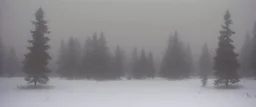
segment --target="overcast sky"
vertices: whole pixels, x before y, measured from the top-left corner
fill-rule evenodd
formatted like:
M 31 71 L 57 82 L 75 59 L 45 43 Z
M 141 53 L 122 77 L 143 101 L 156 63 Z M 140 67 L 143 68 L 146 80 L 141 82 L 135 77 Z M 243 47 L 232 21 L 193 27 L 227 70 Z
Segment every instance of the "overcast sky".
M 193 55 L 197 57 L 200 55 L 202 46 L 206 41 L 213 53 L 218 41 L 220 26 L 223 22 L 223 16 L 226 10 L 229 9 L 234 23 L 231 28 L 237 33 L 233 37 L 235 46 L 237 47 L 236 51 L 238 52 L 242 46 L 245 34 L 247 32 L 251 34 L 254 20 L 256 22 L 256 0 L 5 0 L 4 7 L 5 5 L 4 27 L 4 38 L 6 46 L 14 46 L 17 51 L 21 54 L 27 53 L 26 46 L 28 46 L 27 40 L 31 37 L 30 31 L 33 27 L 30 21 L 34 20 L 34 12 L 41 6 L 45 12 L 51 34 L 49 35 L 51 39 L 50 44 L 52 45 L 51 54 L 56 56 L 59 49 L 60 42 L 62 39 L 66 40 L 71 36 L 78 37 L 83 43 L 87 35 L 88 36 L 92 36 L 95 31 L 99 32 L 103 31 L 106 37 L 109 47 L 112 48 L 119 45 L 127 50 L 127 54 L 131 54 L 130 50 L 135 47 L 142 48 L 153 52 L 156 60 L 161 60 L 163 54 L 166 48 L 168 38 L 170 34 L 177 30 L 184 43 L 189 43 L 191 46 Z

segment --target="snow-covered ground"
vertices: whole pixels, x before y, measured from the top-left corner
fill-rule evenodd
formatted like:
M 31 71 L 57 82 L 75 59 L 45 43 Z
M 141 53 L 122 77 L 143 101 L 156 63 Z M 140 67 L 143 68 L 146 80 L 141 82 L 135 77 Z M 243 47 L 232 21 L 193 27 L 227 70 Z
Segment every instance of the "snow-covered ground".
M 0 78 L 0 107 L 256 107 L 256 80 L 243 80 L 237 85 L 230 89 L 227 89 L 219 87 L 217 88 L 212 85 L 213 80 L 209 80 L 207 87 L 203 88 L 201 86 L 200 80 L 196 79 L 173 81 L 169 81 L 161 79 L 149 80 L 132 80 L 110 81 L 101 81 L 101 82 L 85 80 L 61 80 L 58 78 L 52 78 L 48 84 L 49 85 L 40 86 L 36 89 L 27 86 L 23 78 Z

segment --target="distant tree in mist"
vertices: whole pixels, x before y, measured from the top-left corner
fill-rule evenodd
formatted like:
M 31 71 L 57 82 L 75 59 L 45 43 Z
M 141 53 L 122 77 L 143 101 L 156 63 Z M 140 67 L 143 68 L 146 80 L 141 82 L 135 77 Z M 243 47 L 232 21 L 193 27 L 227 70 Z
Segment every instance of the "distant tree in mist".
M 68 79 L 72 79 L 77 77 L 79 74 L 78 75 L 79 71 L 79 61 L 81 57 L 80 54 L 81 56 L 80 52 L 81 52 L 80 48 L 80 44 L 78 40 L 72 37 L 70 37 L 68 41 L 67 49 L 66 54 L 66 63 L 65 68 L 66 66 L 66 71 L 63 71 L 67 73 L 64 73 Z
M 252 73 L 250 73 L 251 69 L 250 63 L 251 59 L 250 56 L 251 58 L 252 48 L 252 41 L 250 35 L 247 33 L 245 36 L 245 40 L 239 56 L 239 61 L 241 65 L 240 69 L 239 70 L 239 74 L 241 74 L 243 76 L 248 76 Z
M 171 36 L 169 40 L 168 46 L 166 52 L 162 61 L 160 73 L 160 76 L 169 79 L 177 79 L 188 78 L 190 74 L 189 70 L 188 69 L 188 62 L 186 58 L 187 58 L 186 54 L 184 50 L 183 43 L 179 40 L 178 33 L 176 30 L 174 36 Z
M 113 67 L 113 63 L 112 59 L 111 54 L 107 46 L 107 43 L 104 35 L 102 31 L 99 38 L 95 32 L 92 38 L 93 39 L 88 38 L 85 43 L 84 50 L 81 67 L 81 71 L 84 72 L 86 77 L 92 79 L 100 80 L 113 79 L 119 79 L 121 74 L 117 74 Z M 122 72 L 121 70 L 120 72 Z
M 187 71 L 188 75 L 194 75 L 195 76 L 196 75 L 195 71 L 194 62 L 192 54 L 190 47 L 190 45 L 188 44 L 185 50 L 186 60 L 187 65 L 184 67 L 187 67 L 186 73 Z
M 199 74 L 201 79 L 202 85 L 203 86 L 205 86 L 207 84 L 208 76 L 211 72 L 212 71 L 211 60 L 210 54 L 208 50 L 207 43 L 205 43 L 203 47 L 201 55 L 199 61 L 199 66 L 200 70 Z
M 214 73 L 217 78 L 214 84 L 216 85 L 225 83 L 226 86 L 228 86 L 230 82 L 231 83 L 233 84 L 239 82 L 239 77 L 237 71 L 239 67 L 239 64 L 237 60 L 237 56 L 238 56 L 234 51 L 235 47 L 232 44 L 233 40 L 231 38 L 232 35 L 236 33 L 230 29 L 230 25 L 232 24 L 231 16 L 228 10 L 224 16 L 224 25 L 222 25 L 222 30 L 220 31 L 220 35 L 219 40 L 218 47 L 216 51 L 216 56 L 214 59 L 214 69 L 217 71 Z
M 139 59 L 136 64 L 138 65 L 135 66 L 137 70 L 135 71 L 137 72 L 133 72 L 134 78 L 139 79 L 145 79 L 147 76 L 148 69 L 147 68 L 147 59 L 146 54 L 144 49 L 141 50 L 141 54 L 139 58 Z
M 124 76 L 124 55 L 122 54 L 124 54 L 122 50 L 121 50 L 119 46 L 117 46 L 115 50 L 114 60 L 112 61 L 114 61 L 113 64 L 114 75 L 118 78 L 121 78 L 119 77 Z
M 253 33 L 252 46 L 252 50 L 250 58 L 251 59 L 250 62 L 251 64 L 250 65 L 253 71 L 253 73 L 255 77 L 256 80 L 256 21 L 254 24 Z
M 65 44 L 65 43 L 62 39 L 60 48 L 59 52 L 59 56 L 57 62 L 58 67 L 57 72 L 61 77 L 68 77 L 69 76 L 67 68 L 67 63 L 68 65 L 67 58 L 68 58 L 67 53 L 68 52 L 67 48 L 67 44 Z
M 1 76 L 4 76 L 4 44 L 3 44 L 2 31 L 1 31 L 1 25 L 0 25 L 0 78 Z M 2 20 L 0 19 L 0 21 Z M 0 23 L 0 24 L 2 24 Z M 0 17 L 1 18 L 1 17 Z
M 128 79 L 134 78 L 134 76 L 135 74 L 133 73 L 138 72 L 138 64 L 139 58 L 137 50 L 137 48 L 134 48 L 132 54 L 132 62 L 131 66 L 132 64 L 132 68 L 131 72 L 128 73 Z
M 152 77 L 151 78 L 155 77 L 156 73 L 155 65 L 153 55 L 151 52 L 148 54 L 147 62 L 148 60 L 147 64 L 148 62 L 148 77 Z
M 50 72 L 49 68 L 47 68 L 48 62 L 51 58 L 47 52 L 47 50 L 51 47 L 47 44 L 50 39 L 44 35 L 49 33 L 47 25 L 47 21 L 44 20 L 44 13 L 42 9 L 43 8 L 39 8 L 35 14 L 36 21 L 32 21 L 33 25 L 35 26 L 35 30 L 33 30 L 31 31 L 32 35 L 32 40 L 28 40 L 28 42 L 32 45 L 28 47 L 29 52 L 26 54 L 25 55 L 25 59 L 23 62 L 24 65 L 23 70 L 23 71 L 29 76 L 24 79 L 30 83 L 34 83 L 35 87 L 39 81 L 39 83 L 45 83 L 49 80 L 46 74 Z
M 0 77 L 4 75 L 3 63 L 4 61 L 4 47 L 3 44 L 4 46 L 3 41 L 3 37 L 2 39 L 3 35 L 3 26 L 4 28 L 3 23 L 3 5 L 0 4 L 1 5 L 0 8 Z M 2 2 L 0 1 L 0 3 L 4 3 Z
M 8 77 L 13 77 L 22 76 L 21 69 L 21 64 L 17 56 L 16 57 L 16 53 L 13 47 L 9 50 L 9 51 L 5 60 L 5 71 Z

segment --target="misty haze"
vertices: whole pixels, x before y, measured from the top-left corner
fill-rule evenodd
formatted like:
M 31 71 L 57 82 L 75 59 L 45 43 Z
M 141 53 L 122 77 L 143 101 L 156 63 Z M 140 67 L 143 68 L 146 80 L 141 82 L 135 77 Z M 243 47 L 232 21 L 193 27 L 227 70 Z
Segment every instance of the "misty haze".
M 256 101 L 256 0 L 0 0 L 0 107 L 100 107 L 104 106 L 111 107 L 209 107 L 256 107 Z

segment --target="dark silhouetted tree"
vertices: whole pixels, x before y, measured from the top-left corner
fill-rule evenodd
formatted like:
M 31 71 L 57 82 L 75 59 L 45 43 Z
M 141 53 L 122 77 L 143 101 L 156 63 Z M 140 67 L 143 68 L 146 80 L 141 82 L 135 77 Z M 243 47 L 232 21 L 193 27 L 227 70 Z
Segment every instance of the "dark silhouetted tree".
M 47 73 L 51 72 L 50 71 L 47 66 L 49 58 L 50 60 L 51 58 L 47 52 L 47 50 L 51 47 L 47 44 L 50 39 L 44 35 L 49 33 L 48 28 L 46 24 L 47 23 L 44 19 L 44 13 L 42 9 L 43 8 L 39 8 L 35 14 L 36 20 L 37 21 L 32 21 L 33 25 L 35 26 L 35 30 L 33 30 L 31 31 L 32 35 L 32 40 L 27 41 L 32 45 L 28 47 L 28 48 L 30 52 L 29 53 L 25 55 L 25 60 L 23 61 L 24 65 L 24 72 L 29 76 L 24 79 L 30 83 L 34 83 L 35 87 L 37 84 L 37 82 L 41 83 L 45 83 L 49 80 L 46 74 Z
M 202 85 L 203 86 L 205 86 L 207 84 L 208 76 L 211 72 L 212 71 L 211 60 L 207 45 L 207 43 L 205 43 L 202 50 L 201 56 L 199 60 L 199 66 L 200 70 L 199 74 L 201 79 Z
M 215 85 L 221 84 L 224 83 L 227 87 L 229 84 L 230 83 L 235 83 L 239 82 L 239 77 L 237 71 L 239 67 L 239 64 L 237 60 L 237 56 L 238 56 L 234 51 L 235 47 L 232 44 L 233 40 L 231 38 L 232 35 L 236 33 L 230 29 L 230 25 L 232 24 L 231 16 L 228 10 L 224 16 L 224 25 L 222 25 L 222 29 L 224 29 L 220 31 L 220 35 L 219 40 L 218 47 L 216 51 L 216 56 L 214 59 L 214 69 L 216 70 L 215 75 L 217 78 L 217 80 L 215 80 Z

